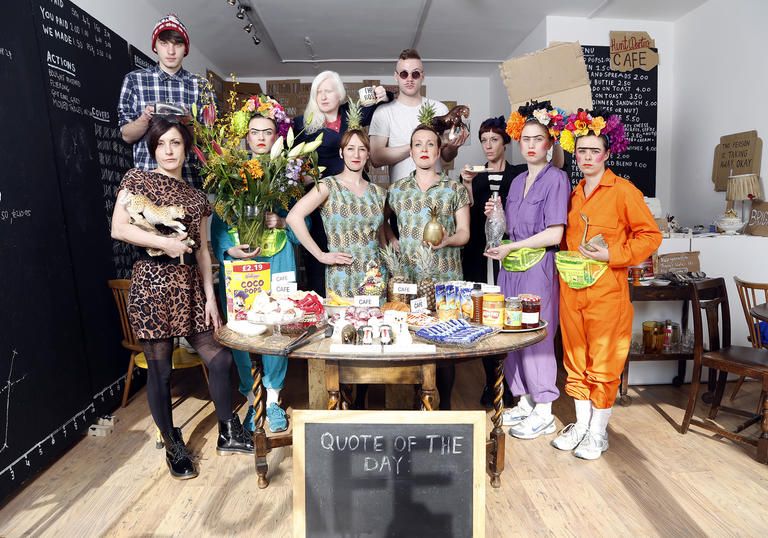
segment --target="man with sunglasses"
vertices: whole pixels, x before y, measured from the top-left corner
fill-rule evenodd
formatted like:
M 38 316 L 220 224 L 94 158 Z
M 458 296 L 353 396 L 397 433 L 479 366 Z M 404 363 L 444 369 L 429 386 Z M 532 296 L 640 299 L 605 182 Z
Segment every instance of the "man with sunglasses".
M 421 96 L 420 92 L 424 79 L 424 70 L 421 58 L 415 49 L 405 49 L 400 54 L 394 75 L 399 87 L 399 93 L 395 100 L 381 105 L 375 110 L 369 129 L 371 144 L 371 161 L 374 166 L 388 165 L 391 184 L 409 175 L 416 167 L 410 155 L 410 143 L 411 135 L 419 123 L 418 112 L 423 103 L 427 102 L 433 105 L 436 116 L 448 114 L 448 109 L 443 103 Z M 459 148 L 466 140 L 469 133 L 463 129 L 461 134 L 443 146 L 440 153 L 441 161 L 450 162 L 456 157 Z M 442 168 L 438 160 L 436 171 L 440 172 Z

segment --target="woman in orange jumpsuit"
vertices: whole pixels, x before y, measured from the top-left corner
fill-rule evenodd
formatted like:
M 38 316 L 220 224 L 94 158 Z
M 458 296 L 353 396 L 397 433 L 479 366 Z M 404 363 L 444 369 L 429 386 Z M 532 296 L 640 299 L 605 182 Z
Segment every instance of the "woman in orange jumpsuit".
M 661 244 L 662 236 L 641 192 L 629 181 L 614 174 L 605 164 L 611 153 L 621 153 L 628 145 L 620 119 L 601 112 L 580 110 L 571 116 L 561 138 L 563 149 L 573 152 L 584 178 L 571 193 L 565 239 L 567 251 L 577 251 L 586 258 L 607 262 L 607 269 L 591 286 L 576 290 L 563 283 L 560 287 L 560 322 L 564 351 L 564 364 L 567 374 L 565 392 L 574 398 L 577 422 L 568 425 L 551 444 L 560 450 L 574 450 L 575 456 L 585 459 L 596 459 L 608 449 L 607 426 L 630 345 L 632 330 L 633 308 L 629 298 L 627 268 L 648 258 Z M 608 246 L 583 245 L 585 226 L 587 227 L 586 242 L 601 233 Z

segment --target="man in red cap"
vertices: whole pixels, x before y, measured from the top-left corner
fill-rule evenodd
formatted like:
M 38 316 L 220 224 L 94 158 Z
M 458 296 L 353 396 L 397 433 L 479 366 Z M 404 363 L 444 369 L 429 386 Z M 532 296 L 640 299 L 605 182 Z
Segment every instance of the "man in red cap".
M 215 102 L 215 96 L 207 88 L 206 81 L 182 68 L 182 60 L 189 52 L 189 39 L 185 26 L 175 14 L 168 14 L 157 22 L 152 33 L 152 50 L 158 55 L 158 63 L 154 66 L 133 71 L 124 77 L 118 105 L 118 119 L 123 139 L 128 143 L 133 144 L 134 166 L 143 170 L 151 170 L 158 167 L 153 155 L 149 154 L 144 136 L 148 129 L 154 110 L 155 102 L 171 103 L 182 107 L 188 111 L 192 110 L 193 105 L 197 105 L 198 114 L 202 114 L 202 107 L 209 102 Z M 191 184 L 196 176 L 188 158 L 182 172 L 184 179 Z

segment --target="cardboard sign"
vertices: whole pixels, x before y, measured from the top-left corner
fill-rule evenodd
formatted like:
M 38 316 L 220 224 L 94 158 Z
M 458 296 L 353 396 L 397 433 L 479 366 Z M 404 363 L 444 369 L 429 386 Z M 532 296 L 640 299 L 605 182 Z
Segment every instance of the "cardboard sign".
M 411 311 L 416 312 L 427 310 L 427 297 L 420 297 L 410 301 Z
M 283 282 L 285 283 L 273 284 L 272 287 L 272 296 L 283 295 L 288 295 L 297 291 L 297 283 L 293 282 Z
M 746 229 L 746 233 L 749 234 L 759 236 L 768 236 L 768 202 L 753 202 L 749 216 L 749 220 Z
M 559 107 L 571 111 L 579 108 L 592 109 L 592 97 L 589 78 L 581 46 L 577 41 L 571 43 L 554 43 L 549 47 L 521 57 L 509 59 L 500 65 L 501 77 L 507 89 L 509 100 L 513 111 L 530 100 L 550 100 Z
M 610 64 L 611 70 L 625 72 L 637 69 L 648 71 L 658 66 L 658 52 L 651 49 L 655 48 L 655 43 L 646 32 L 636 32 L 610 31 Z
M 653 260 L 654 274 L 658 276 L 664 273 L 671 272 L 696 272 L 700 271 L 699 251 L 692 252 L 670 253 L 661 255 L 653 254 Z
M 753 173 L 759 175 L 760 171 L 762 151 L 762 140 L 758 138 L 756 129 L 751 131 L 722 136 L 720 140 L 720 144 L 715 147 L 714 156 L 712 180 L 715 185 L 714 191 L 727 191 L 728 176 Z
M 486 466 L 485 411 L 342 411 L 294 410 L 292 417 L 293 435 L 293 537 L 309 536 L 483 536 L 486 516 L 485 500 Z
M 272 285 L 274 286 L 280 284 L 288 283 L 292 282 L 296 282 L 295 273 L 294 271 L 288 271 L 286 272 L 272 273 Z

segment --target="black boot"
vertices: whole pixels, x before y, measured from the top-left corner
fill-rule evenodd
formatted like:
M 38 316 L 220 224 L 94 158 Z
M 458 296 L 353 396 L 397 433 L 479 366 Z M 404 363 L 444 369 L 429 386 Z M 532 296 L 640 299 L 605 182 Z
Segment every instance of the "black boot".
M 252 439 L 240 422 L 239 416 L 234 413 L 231 419 L 224 421 L 219 421 L 219 434 L 217 444 L 217 451 L 219 455 L 228 455 L 233 453 L 254 454 L 254 445 Z
M 163 432 L 162 435 L 165 445 L 166 455 L 166 460 L 172 477 L 180 480 L 189 479 L 198 476 L 198 472 L 183 440 L 182 434 L 180 428 L 174 428 L 168 432 Z

